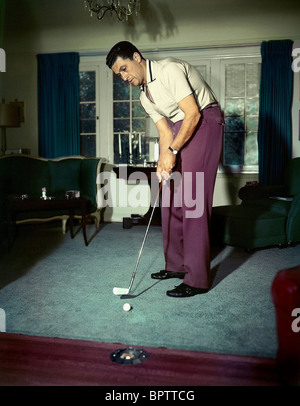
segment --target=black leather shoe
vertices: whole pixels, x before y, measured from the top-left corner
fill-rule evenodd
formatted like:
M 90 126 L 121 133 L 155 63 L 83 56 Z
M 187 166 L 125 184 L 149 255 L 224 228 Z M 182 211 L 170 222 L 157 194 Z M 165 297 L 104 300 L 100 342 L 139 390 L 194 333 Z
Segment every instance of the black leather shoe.
M 163 280 L 172 278 L 176 278 L 183 279 L 185 274 L 184 272 L 174 272 L 166 270 L 161 270 L 160 272 L 154 273 L 151 274 L 151 278 L 156 279 Z
M 190 297 L 199 294 L 207 293 L 209 289 L 197 288 L 192 287 L 186 284 L 183 283 L 175 287 L 175 289 L 171 290 L 166 292 L 167 295 L 171 297 Z

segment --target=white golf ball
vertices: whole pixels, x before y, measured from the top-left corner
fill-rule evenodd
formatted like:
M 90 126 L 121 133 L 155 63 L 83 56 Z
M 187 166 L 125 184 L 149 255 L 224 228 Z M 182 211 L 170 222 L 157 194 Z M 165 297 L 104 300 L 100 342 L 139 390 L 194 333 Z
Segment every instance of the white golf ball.
M 130 311 L 131 309 L 131 305 L 129 303 L 125 303 L 123 306 L 123 310 L 126 311 Z

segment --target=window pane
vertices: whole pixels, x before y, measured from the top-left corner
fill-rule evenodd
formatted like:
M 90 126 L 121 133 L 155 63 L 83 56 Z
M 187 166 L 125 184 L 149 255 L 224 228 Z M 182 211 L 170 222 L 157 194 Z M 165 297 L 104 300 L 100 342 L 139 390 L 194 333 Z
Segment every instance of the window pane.
M 80 133 L 95 133 L 96 131 L 96 122 L 95 120 L 83 119 L 85 120 L 80 120 Z
M 244 163 L 244 133 L 224 133 L 224 162 L 223 162 L 225 166 L 238 165 L 243 165 Z
M 249 115 L 258 115 L 259 113 L 259 99 L 257 98 L 246 99 L 246 114 Z
M 140 92 L 139 87 L 135 87 L 133 86 L 131 87 L 132 91 L 132 99 L 135 100 L 139 100 L 140 96 Z
M 126 163 L 128 162 L 129 150 L 129 135 L 127 134 L 114 134 L 114 155 L 115 163 L 119 164 L 120 163 Z
M 245 130 L 244 118 L 242 117 L 226 117 L 225 120 L 225 131 L 240 131 L 244 132 Z
M 140 102 L 133 102 L 132 105 L 132 113 L 133 117 L 146 117 L 146 115 L 145 111 Z
M 226 97 L 239 96 L 244 96 L 245 92 L 245 65 L 243 64 L 229 64 L 231 65 L 226 65 L 225 74 L 226 85 L 225 88 L 225 95 Z
M 259 95 L 260 81 L 260 64 L 247 64 L 246 67 L 246 93 L 248 97 L 258 97 Z
M 129 132 L 130 130 L 130 120 L 128 119 L 114 119 L 114 132 Z
M 246 136 L 245 147 L 245 165 L 258 165 L 258 150 L 257 137 L 257 133 L 251 133 Z
M 117 118 L 129 118 L 130 114 L 130 107 L 129 102 L 115 102 L 114 104 L 113 102 L 114 112 L 114 117 Z
M 142 155 L 142 140 L 140 135 L 138 134 L 133 134 L 132 139 L 132 149 L 133 161 L 134 163 L 138 163 Z
M 238 99 L 226 99 L 225 107 L 224 111 L 225 115 L 244 115 L 244 99 L 240 99 L 236 98 Z
M 246 130 L 250 132 L 256 132 L 258 129 L 258 117 L 247 117 L 246 120 Z
M 90 72 L 88 71 L 84 72 L 80 72 L 79 74 L 80 80 L 80 100 L 83 101 L 94 101 L 96 97 L 95 96 L 95 72 L 93 71 Z
M 114 100 L 129 100 L 130 96 L 130 85 L 124 81 L 119 77 L 115 75 L 114 74 L 113 85 L 113 96 Z
M 141 132 L 145 132 L 146 130 L 146 120 L 144 119 L 134 119 L 132 122 L 132 131 Z
M 90 135 L 82 136 L 81 134 L 81 143 L 80 147 L 81 151 L 81 155 L 91 157 L 95 157 L 96 155 L 96 144 L 95 135 Z
M 83 103 L 85 104 L 80 104 L 80 118 L 83 119 L 95 119 L 96 115 L 96 104 L 94 103 Z

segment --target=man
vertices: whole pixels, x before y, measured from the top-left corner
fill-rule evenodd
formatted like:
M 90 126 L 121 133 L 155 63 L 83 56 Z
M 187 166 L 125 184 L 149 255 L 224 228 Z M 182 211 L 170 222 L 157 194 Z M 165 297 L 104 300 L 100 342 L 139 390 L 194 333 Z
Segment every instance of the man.
M 141 87 L 140 100 L 145 110 L 156 124 L 160 139 L 160 154 L 157 169 L 157 175 L 164 188 L 170 188 L 170 205 L 162 203 L 162 227 L 165 263 L 165 269 L 150 276 L 155 279 L 163 279 L 176 278 L 183 279 L 183 283 L 166 292 L 171 297 L 188 297 L 207 292 L 209 288 L 210 254 L 210 246 L 209 231 L 214 185 L 222 146 L 223 120 L 220 108 L 212 91 L 197 70 L 187 63 L 173 58 L 167 58 L 160 61 L 145 60 L 139 50 L 131 42 L 123 41 L 116 44 L 107 55 L 106 63 L 113 72 L 131 85 Z M 175 204 L 178 187 L 171 181 L 167 182 L 173 171 L 181 172 L 181 182 L 179 190 L 182 195 L 181 204 Z M 199 190 L 201 190 L 202 210 L 197 209 Z M 192 194 L 192 199 L 187 199 L 188 194 Z M 193 209 L 190 200 L 195 203 Z

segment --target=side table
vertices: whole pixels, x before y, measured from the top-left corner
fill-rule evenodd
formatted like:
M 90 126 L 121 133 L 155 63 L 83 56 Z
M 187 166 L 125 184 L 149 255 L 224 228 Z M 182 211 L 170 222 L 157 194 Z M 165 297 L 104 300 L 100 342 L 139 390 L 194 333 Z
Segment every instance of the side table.
M 8 246 L 10 250 L 13 243 L 14 235 L 14 227 L 16 214 L 19 212 L 30 211 L 57 210 L 65 210 L 68 212 L 70 224 L 70 230 L 71 238 L 74 238 L 73 225 L 73 221 L 75 209 L 80 209 L 82 218 L 82 229 L 84 241 L 86 246 L 88 245 L 86 233 L 86 221 L 87 203 L 87 199 L 83 198 L 65 199 L 54 199 L 56 198 L 48 199 L 24 199 L 8 196 L 6 199 L 6 207 L 8 227 Z

